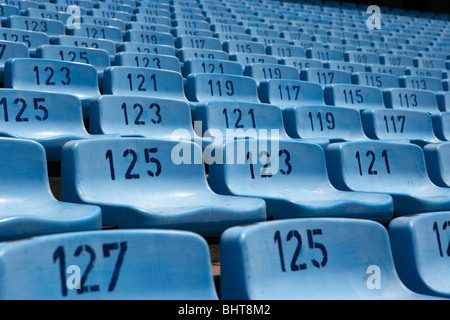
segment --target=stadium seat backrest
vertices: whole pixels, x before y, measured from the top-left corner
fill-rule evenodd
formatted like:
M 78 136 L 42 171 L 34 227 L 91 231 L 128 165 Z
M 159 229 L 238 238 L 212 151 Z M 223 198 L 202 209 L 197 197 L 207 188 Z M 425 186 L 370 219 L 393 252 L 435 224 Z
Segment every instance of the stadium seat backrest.
M 161 300 L 169 299 L 174 300 L 217 300 L 217 295 L 214 285 L 207 242 L 199 236 L 189 232 L 153 230 L 114 230 L 106 233 L 101 231 L 79 232 L 37 237 L 29 240 L 2 243 L 0 249 L 2 256 L 0 262 L 1 278 L 0 295 L 2 299 L 13 300 L 20 299 L 43 300 L 133 300 L 138 299 Z M 81 279 L 81 283 L 77 283 L 75 278 L 77 270 L 86 276 Z M 20 264 L 24 268 L 16 268 Z M 44 285 L 47 290 L 41 290 Z
M 229 229 L 221 237 L 221 299 L 267 299 L 272 300 L 309 299 L 413 299 L 422 297 L 413 293 L 402 284 L 397 275 L 391 253 L 389 240 L 387 232 L 381 224 L 364 220 L 314 218 L 316 219 L 296 219 L 281 221 L 273 221 Z

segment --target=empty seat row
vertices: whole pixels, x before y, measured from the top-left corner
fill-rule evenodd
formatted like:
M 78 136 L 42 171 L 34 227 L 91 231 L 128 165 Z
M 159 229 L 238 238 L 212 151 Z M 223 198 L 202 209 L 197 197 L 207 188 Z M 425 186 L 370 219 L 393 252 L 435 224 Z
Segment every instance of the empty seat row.
M 0 295 L 2 299 L 89 300 L 93 299 L 202 300 L 280 300 L 302 299 L 311 300 L 337 299 L 356 300 L 378 299 L 391 300 L 425 300 L 448 299 L 449 293 L 446 275 L 448 254 L 446 247 L 449 212 L 439 212 L 397 218 L 392 220 L 387 231 L 381 224 L 366 220 L 321 218 L 272 221 L 226 229 L 221 238 L 221 290 L 215 288 L 207 244 L 203 238 L 190 232 L 167 230 L 124 230 L 76 232 L 34 237 L 33 241 L 21 240 L 1 243 L 1 276 Z M 89 278 L 81 279 L 80 273 L 86 271 Z M 44 284 L 47 290 L 41 290 Z
M 342 217 L 366 219 L 387 223 L 394 217 L 419 213 L 450 210 L 448 163 L 449 143 L 437 144 L 423 150 L 415 145 L 399 142 L 365 141 L 329 144 L 325 150 L 317 144 L 273 139 L 241 139 L 217 143 L 203 151 L 199 145 L 188 141 L 155 140 L 135 137 L 84 139 L 67 142 L 62 149 L 61 173 L 61 202 L 54 198 L 49 188 L 44 147 L 35 142 L 22 139 L 0 138 L 1 150 L 8 150 L 2 158 L 2 181 L 9 184 L 8 193 L 5 197 L 3 214 L 6 219 L 0 226 L 3 241 L 39 235 L 64 232 L 96 230 L 102 227 L 177 229 L 192 231 L 205 236 L 216 237 L 229 227 L 266 220 L 266 216 L 281 219 L 313 217 Z M 204 163 L 208 164 L 209 174 L 207 180 Z M 37 160 L 32 163 L 28 161 L 29 157 Z M 432 168 L 428 174 L 427 166 Z

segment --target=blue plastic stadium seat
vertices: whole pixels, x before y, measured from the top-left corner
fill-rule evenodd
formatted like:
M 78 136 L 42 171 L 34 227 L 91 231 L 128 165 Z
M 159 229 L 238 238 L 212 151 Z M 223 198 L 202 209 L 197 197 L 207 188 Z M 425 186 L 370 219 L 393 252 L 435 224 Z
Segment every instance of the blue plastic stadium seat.
M 188 48 L 183 48 L 178 50 L 176 54 L 182 63 L 194 58 L 211 59 L 224 60 L 228 60 L 229 56 L 226 52 L 219 50 L 198 49 Z
M 439 139 L 443 141 L 450 141 L 450 112 L 443 112 L 439 113 L 433 114 L 431 116 L 434 130 L 435 134 L 438 138 Z
M 439 112 L 437 104 L 436 96 L 433 92 L 422 90 L 411 89 L 405 88 L 391 88 L 383 91 L 383 95 L 385 104 L 387 108 L 400 109 L 421 111 L 430 113 Z
M 209 183 L 214 191 L 221 194 L 238 196 L 263 198 L 266 202 L 267 210 L 267 216 L 276 219 L 284 219 L 314 217 L 346 217 L 361 218 L 387 222 L 393 217 L 393 204 L 392 199 L 389 195 L 339 191 L 334 188 L 328 180 L 324 151 L 318 144 L 289 140 L 242 139 L 228 142 L 223 145 L 223 161 L 214 161 L 209 167 Z
M 212 101 L 199 105 L 196 109 L 195 116 L 194 129 L 197 134 L 203 137 L 203 147 L 209 149 L 205 149 L 205 160 L 207 164 L 214 161 L 217 156 L 221 161 L 220 153 L 222 149 L 222 144 L 226 141 L 237 139 L 281 139 L 290 140 L 290 137 L 286 134 L 283 122 L 282 110 L 276 106 L 268 104 L 244 102 L 240 101 L 236 102 Z M 330 142 L 326 139 L 321 139 L 318 143 L 325 145 Z M 208 160 L 207 155 L 213 157 Z
M 215 32 L 213 36 L 217 38 L 222 42 L 230 40 L 235 40 L 252 41 L 252 40 L 251 36 L 247 34 L 243 34 L 239 33 L 237 34 L 233 33 L 219 32 Z
M 100 95 L 99 90 L 97 70 L 91 65 L 73 62 L 44 59 L 20 58 L 6 60 L 5 67 L 5 88 L 61 93 L 71 94 L 77 96 L 81 101 L 84 108 L 91 99 Z
M 89 132 L 93 134 L 118 134 L 122 136 L 138 136 L 155 139 L 189 140 L 201 144 L 199 137 L 195 135 L 192 124 L 191 111 L 188 104 L 181 101 L 146 97 L 130 96 L 104 95 L 91 101 L 89 109 Z
M 174 46 L 174 38 L 170 33 L 157 32 L 137 30 L 126 30 L 124 38 L 125 42 L 136 42 L 144 44 L 163 45 Z
M 450 155 L 450 142 L 444 142 L 446 143 L 432 144 L 428 145 L 424 147 L 424 151 L 428 174 L 433 183 L 441 187 L 450 187 L 450 167 L 448 159 Z
M 399 81 L 397 76 L 388 74 L 381 73 L 363 72 L 356 72 L 352 74 L 352 83 L 362 85 L 376 87 L 381 89 L 390 88 L 399 88 Z
M 142 22 L 137 22 L 133 21 L 131 22 L 126 24 L 126 30 L 132 30 L 151 31 L 158 32 L 171 33 L 171 28 L 168 26 L 164 25 L 154 24 Z
M 4 4 L 0 4 L 1 10 L 0 8 L 2 15 L 0 16 L 0 20 L 2 21 L 6 21 L 6 19 L 10 16 L 16 15 L 20 15 L 20 11 L 18 7 L 13 5 Z
M 244 69 L 247 65 L 255 63 L 276 64 L 277 64 L 277 58 L 273 56 L 265 54 L 240 53 L 234 53 L 229 56 L 230 61 L 235 61 L 239 63 L 242 67 Z
M 378 55 L 377 54 L 358 51 L 346 51 L 345 54 L 345 60 L 349 62 L 355 63 L 370 64 L 380 64 L 380 59 Z
M 400 87 L 418 90 L 423 90 L 428 91 L 439 92 L 444 91 L 442 79 L 438 78 L 427 77 L 417 76 L 400 76 L 399 81 Z
M 109 18 L 104 18 L 96 16 L 83 15 L 82 20 L 83 25 L 85 24 L 89 25 L 110 26 L 118 28 L 123 32 L 125 32 L 126 28 L 126 23 L 123 21 L 119 19 Z M 129 23 L 132 24 L 134 23 Z
M 435 69 L 446 70 L 446 64 L 445 60 L 441 59 L 433 58 L 428 58 L 418 57 L 414 58 L 415 67 L 430 69 Z
M 268 103 L 276 105 L 282 108 L 290 106 L 295 106 L 324 105 L 323 90 L 321 86 L 313 82 L 297 80 L 277 79 L 273 79 L 269 80 L 261 81 L 258 89 L 260 101 L 264 103 Z
M 2 192 L 0 234 L 1 241 L 20 239 L 42 235 L 56 233 L 95 230 L 101 229 L 102 224 L 100 208 L 95 206 L 81 205 L 61 202 L 55 199 L 50 189 L 49 180 L 47 173 L 47 162 L 44 148 L 38 143 L 27 139 L 9 138 L 0 138 L 0 149 L 2 153 L 0 169 L 1 181 L 5 186 Z
M 8 28 L 2 28 L 0 31 L 0 36 L 2 40 L 17 42 L 24 43 L 28 47 L 30 56 L 34 56 L 38 46 L 51 43 L 48 35 L 44 33 L 35 31 L 30 31 L 18 29 Z
M 270 55 L 274 56 L 278 58 L 305 58 L 306 56 L 305 50 L 302 47 L 289 45 L 273 44 L 274 45 L 267 46 L 266 49 L 266 53 Z
M 329 61 L 331 60 L 336 61 L 344 61 L 344 55 L 343 51 L 339 50 L 323 48 L 311 48 L 306 50 L 306 54 L 307 58 L 317 59 L 323 61 Z
M 279 64 L 291 66 L 296 68 L 300 71 L 304 69 L 313 68 L 323 68 L 324 65 L 322 61 L 316 59 L 300 58 L 281 58 L 283 59 L 279 59 Z
M 50 37 L 60 35 L 64 35 L 65 31 L 65 25 L 60 21 L 41 18 L 21 16 L 16 16 L 14 15 L 7 18 L 5 22 L 5 26 L 9 28 L 19 29 L 24 30 L 41 32 L 46 34 Z
M 116 10 L 110 11 L 112 10 L 99 9 L 93 8 L 95 9 L 91 9 L 92 15 L 104 18 L 113 18 L 121 20 L 125 22 L 130 22 L 131 20 L 131 16 L 129 13 L 121 11 L 114 11 Z M 47 8 L 50 4 L 46 4 L 45 7 Z M 65 11 L 67 10 L 62 10 Z
M 392 195 L 397 216 L 401 216 L 425 212 L 444 211 L 450 209 L 450 189 L 438 187 L 432 183 L 427 174 L 423 150 L 418 146 L 413 144 L 379 141 L 369 142 L 350 142 L 331 144 L 326 148 L 327 163 L 330 179 L 334 186 L 341 190 L 368 192 L 378 192 Z
M 308 68 L 304 70 L 301 70 L 300 75 L 300 79 L 306 81 L 320 84 L 323 86 L 330 84 L 341 83 L 347 84 L 351 84 L 351 73 L 346 71 L 340 70 L 333 70 L 325 68 Z
M 395 218 L 391 221 L 388 229 L 395 266 L 400 279 L 409 289 L 418 293 L 442 297 L 447 299 L 450 297 L 449 282 L 447 274 L 449 268 L 447 259 L 450 254 L 448 243 L 449 241 L 448 230 L 450 218 L 450 212 L 436 212 L 434 213 L 420 214 L 412 216 Z
M 175 43 L 176 48 L 190 48 L 197 49 L 218 50 L 222 50 L 221 43 L 219 39 L 211 37 L 204 37 L 185 35 L 183 35 L 176 38 Z
M 299 80 L 299 72 L 296 68 L 284 65 L 273 64 L 263 63 L 251 63 L 253 64 L 246 65 L 244 71 L 245 76 L 253 78 L 259 84 L 262 80 L 278 79 L 282 79 Z
M 196 234 L 181 231 L 157 230 L 113 230 L 111 231 L 96 231 L 76 232 L 36 237 L 32 239 L 0 243 L 2 279 L 0 289 L 0 298 L 8 300 L 115 300 L 134 300 L 138 299 L 157 300 L 216 300 L 217 296 L 213 279 L 207 242 Z
M 381 64 L 388 66 L 403 67 L 414 67 L 414 58 L 402 55 L 402 56 L 398 55 L 388 54 L 384 54 L 380 55 L 380 60 Z
M 136 67 L 126 66 L 113 66 L 105 69 L 104 73 L 103 90 L 103 94 L 123 95 L 144 96 L 172 99 L 187 102 L 184 92 L 183 79 L 180 73 L 175 71 Z
M 68 141 L 72 140 L 93 138 L 87 132 L 84 126 L 83 120 L 82 107 L 79 99 L 73 95 L 14 89 L 0 89 L 0 99 L 3 109 L 1 120 L 0 136 L 20 138 L 33 140 L 38 142 L 45 147 L 48 161 L 59 161 L 60 159 L 62 146 Z
M 175 71 L 181 73 L 181 68 L 179 59 L 174 56 L 157 54 L 146 53 L 132 52 L 120 52 L 116 54 L 115 61 L 115 66 L 128 66 L 169 70 Z
M 406 73 L 406 75 L 418 76 L 425 77 L 431 77 L 436 78 L 443 79 L 445 73 L 438 69 L 430 69 L 414 67 L 415 68 L 407 68 L 405 69 Z
M 119 51 L 122 52 L 131 52 L 144 53 L 157 54 L 175 56 L 176 54 L 175 48 L 171 46 L 164 45 L 160 45 L 144 44 L 136 42 L 125 42 L 119 46 Z
M 241 76 L 221 74 L 214 74 L 199 73 L 188 75 L 186 79 L 186 96 L 189 101 L 203 103 L 211 100 L 218 101 L 234 101 L 259 102 L 256 82 L 253 78 Z
M 81 23 L 80 28 L 76 28 L 68 29 L 68 35 L 78 36 L 90 38 L 95 39 L 101 39 L 110 40 L 116 43 L 122 43 L 123 41 L 122 31 L 119 28 L 111 26 L 104 26 L 92 24 Z
M 406 68 L 402 67 L 391 66 L 375 64 L 367 64 L 366 67 L 366 71 L 371 72 L 382 73 L 396 75 L 397 77 L 404 76 L 406 73 Z
M 351 108 L 308 104 L 293 107 L 286 107 L 283 112 L 284 118 L 284 123 L 287 134 L 291 137 L 297 139 L 329 139 L 330 143 L 339 142 L 361 140 L 366 140 L 368 139 L 364 132 L 359 111 Z
M 186 78 L 189 74 L 202 73 L 208 73 L 225 74 L 243 76 L 243 71 L 242 67 L 239 63 L 231 61 L 224 61 L 212 59 L 205 59 L 195 58 L 189 60 L 184 63 L 183 68 L 183 74 Z
M 11 58 L 15 58 L 19 57 L 28 58 L 29 56 L 29 52 L 27 47 L 25 44 L 11 41 L 0 41 L 0 82 L 3 83 L 4 79 L 4 67 L 5 61 Z
M 182 27 L 189 28 L 195 30 L 210 30 L 210 25 L 208 22 L 204 21 L 198 21 L 182 19 L 175 19 L 177 20 L 173 20 L 173 26 L 176 27 Z M 168 19 L 168 25 L 172 24 L 172 20 Z M 148 18 L 145 15 L 144 18 Z
M 225 41 L 222 46 L 224 51 L 225 51 L 229 54 L 239 53 L 256 54 L 266 54 L 265 47 L 263 44 L 256 42 L 251 41 L 233 40 L 228 40 L 230 41 Z
M 358 109 L 374 109 L 385 108 L 383 97 L 383 93 L 379 88 L 350 84 L 335 84 L 325 86 L 324 91 L 324 97 L 326 105 L 331 105 L 355 108 Z
M 364 64 L 355 63 L 342 61 L 328 61 L 323 64 L 324 67 L 328 69 L 334 70 L 345 71 L 352 73 L 360 72 L 364 72 L 366 69 Z
M 109 55 L 107 51 L 102 49 L 88 48 L 58 45 L 42 45 L 37 48 L 36 53 L 37 58 L 83 63 L 92 65 L 96 68 L 99 79 L 102 79 L 103 75 L 104 69 L 110 66 L 110 59 Z
M 266 218 L 265 205 L 263 200 L 224 196 L 213 193 L 207 184 L 201 147 L 195 143 L 184 141 L 154 140 L 143 138 L 122 138 L 115 139 L 89 139 L 66 143 L 63 149 L 61 168 L 61 200 L 70 202 L 98 204 L 102 209 L 102 220 L 104 225 L 118 226 L 120 228 L 150 228 L 179 229 L 193 231 L 204 236 L 219 236 L 226 229 L 232 226 L 261 221 Z
M 116 53 L 116 47 L 114 42 L 110 40 L 104 39 L 97 39 L 79 36 L 62 36 L 57 36 L 54 42 L 58 45 L 69 46 L 88 48 L 102 49 L 108 52 L 111 60 L 113 59 Z
M 390 140 L 391 139 L 408 140 L 411 142 L 423 147 L 425 145 L 431 143 L 438 143 L 442 142 L 434 134 L 432 122 L 430 114 L 425 112 L 409 110 L 387 109 L 378 109 L 376 110 L 364 110 L 362 114 L 363 127 L 368 137 L 372 139 Z
M 272 221 L 230 229 L 222 235 L 220 244 L 221 270 L 221 299 L 226 300 L 341 300 L 404 299 L 406 300 L 432 298 L 414 293 L 405 287 L 397 275 L 391 251 L 388 234 L 385 228 L 378 223 L 366 220 L 314 218 L 315 219 L 296 219 L 281 221 Z

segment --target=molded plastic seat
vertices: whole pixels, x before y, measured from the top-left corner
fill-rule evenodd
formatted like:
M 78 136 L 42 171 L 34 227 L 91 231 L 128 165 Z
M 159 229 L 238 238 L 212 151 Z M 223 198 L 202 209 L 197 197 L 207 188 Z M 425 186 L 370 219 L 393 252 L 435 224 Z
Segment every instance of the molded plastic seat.
M 306 81 L 317 83 L 323 86 L 325 85 L 338 83 L 351 84 L 351 73 L 346 71 L 333 70 L 324 68 L 310 68 L 303 70 L 301 70 L 300 75 L 300 79 Z
M 284 123 L 287 134 L 291 137 L 297 139 L 329 139 L 331 143 L 338 142 L 361 140 L 369 140 L 364 132 L 359 111 L 352 108 L 308 104 L 298 106 L 285 108 L 283 112 L 284 118 Z
M 364 72 L 366 69 L 364 64 L 355 63 L 342 61 L 328 61 L 323 64 L 325 68 L 335 70 L 346 71 L 352 73 L 360 72 Z
M 26 44 L 9 41 L 0 41 L 0 82 L 3 83 L 4 79 L 4 67 L 5 61 L 11 58 L 15 58 L 19 57 L 28 58 L 29 56 L 29 52 Z
M 402 67 L 394 66 L 383 65 L 373 64 L 367 64 L 366 67 L 366 71 L 368 72 L 372 72 L 388 74 L 396 75 L 397 77 L 404 76 L 406 73 L 406 68 Z
M 135 42 L 126 42 L 120 45 L 119 46 L 119 51 L 124 52 L 133 52 L 142 53 L 157 54 L 174 56 L 176 55 L 175 48 L 171 46 L 165 45 L 160 45 L 146 44 Z
M 347 84 L 336 84 L 324 86 L 324 97 L 326 105 L 331 105 L 355 108 L 360 110 L 365 109 L 384 109 L 385 107 L 383 99 L 383 94 L 381 90 L 377 88 L 359 85 Z
M 418 90 L 424 90 L 436 92 L 440 92 L 444 90 L 442 80 L 439 78 L 426 77 L 416 76 L 403 76 L 399 77 L 399 81 L 400 87 Z
M 350 142 L 331 144 L 326 148 L 326 153 L 329 176 L 334 186 L 341 190 L 387 193 L 392 195 L 397 216 L 401 216 L 425 212 L 444 211 L 450 209 L 450 189 L 438 187 L 432 183 L 427 174 L 425 160 L 423 151 L 419 146 L 412 144 L 376 141 L 368 142 Z
M 199 102 L 201 103 L 213 100 L 216 101 L 234 101 L 259 102 L 256 82 L 253 78 L 241 76 L 220 74 L 214 74 L 198 73 L 198 74 L 189 74 L 186 79 L 186 95 L 189 100 L 193 102 Z
M 126 66 L 113 66 L 105 69 L 104 73 L 103 90 L 103 94 L 124 95 L 130 95 L 154 97 L 172 99 L 187 102 L 184 91 L 183 79 L 180 73 L 175 71 L 136 67 Z
M 127 228 L 164 228 L 190 230 L 206 236 L 218 236 L 226 229 L 232 226 L 266 220 L 265 203 L 260 199 L 251 199 L 223 196 L 213 193 L 209 187 L 206 178 L 201 147 L 194 143 L 185 141 L 153 140 L 142 138 L 123 138 L 116 139 L 93 139 L 68 142 L 63 149 L 61 176 L 61 198 L 65 201 L 96 204 L 102 208 L 103 224 Z
M 323 61 L 328 61 L 333 60 L 340 61 L 344 61 L 344 55 L 343 51 L 339 50 L 323 48 L 311 48 L 306 50 L 306 57 L 308 58 L 317 59 Z
M 182 48 L 177 51 L 177 56 L 180 60 L 180 62 L 185 62 L 189 60 L 189 59 L 198 58 L 207 59 L 228 60 L 229 56 L 226 52 L 219 50 L 197 49 L 191 48 Z
M 276 57 L 265 54 L 242 53 L 241 53 L 234 53 L 229 56 L 230 61 L 235 61 L 239 63 L 242 67 L 243 69 L 248 65 L 255 63 L 276 64 L 277 64 L 277 59 Z
M 296 68 L 284 65 L 273 64 L 261 63 L 251 63 L 253 64 L 246 65 L 244 71 L 244 75 L 251 78 L 255 79 L 258 84 L 263 80 L 276 79 L 284 79 L 299 80 L 299 73 Z
M 45 147 L 48 161 L 59 161 L 62 147 L 66 141 L 91 138 L 94 137 L 87 133 L 83 121 L 82 107 L 79 99 L 73 95 L 14 89 L 0 89 L 0 100 L 2 101 L 3 109 L 1 118 L 0 136 L 30 139 L 38 142 Z
M 68 33 L 69 35 L 87 37 L 87 38 L 102 39 L 110 40 L 116 43 L 122 43 L 123 41 L 122 31 L 117 27 L 110 26 L 106 26 L 91 24 L 81 23 L 79 28 L 75 28 L 69 29 Z
M 130 52 L 121 52 L 116 54 L 115 61 L 115 66 L 129 66 L 169 70 L 175 71 L 181 73 L 181 68 L 179 59 L 174 56 L 157 54 L 146 53 Z
M 127 42 L 136 42 L 146 44 L 163 45 L 174 46 L 174 38 L 171 34 L 167 33 L 147 31 L 137 30 L 127 30 L 123 39 Z
M 367 64 L 380 64 L 380 60 L 379 55 L 372 53 L 363 52 L 357 51 L 346 51 L 344 57 L 345 55 L 345 60 L 349 62 Z
M 102 228 L 100 207 L 67 203 L 57 201 L 51 192 L 47 172 L 47 163 L 44 149 L 39 143 L 29 140 L 13 138 L 0 138 L 0 148 L 2 155 L 0 159 L 0 174 L 2 183 L 1 204 L 0 240 L 5 241 L 33 237 L 39 235 L 67 232 L 95 230 Z
M 391 139 L 407 140 L 422 147 L 430 143 L 439 143 L 441 142 L 434 134 L 431 116 L 426 112 L 407 110 L 378 109 L 376 110 L 364 110 L 362 114 L 363 127 L 368 137 L 372 139 L 390 140 Z
M 214 285 L 207 242 L 198 235 L 189 232 L 166 230 L 112 230 L 110 231 L 98 231 L 78 232 L 36 237 L 32 239 L 0 243 L 1 260 L 0 265 L 1 275 L 0 298 L 8 300 L 43 300 L 136 300 L 140 299 L 171 300 L 217 300 L 217 295 Z M 77 290 L 73 266 L 78 266 L 82 275 L 88 275 L 88 279 L 82 277 Z
M 114 42 L 110 40 L 104 39 L 99 39 L 91 38 L 80 36 L 67 36 L 59 36 L 54 40 L 57 45 L 80 47 L 87 48 L 102 49 L 108 52 L 110 59 L 113 59 L 116 53 L 116 46 Z
M 190 48 L 199 49 L 218 50 L 222 50 L 221 43 L 219 39 L 211 37 L 204 37 L 185 35 L 183 35 L 176 38 L 175 43 L 176 48 Z
M 433 183 L 441 187 L 450 187 L 450 165 L 448 160 L 450 155 L 450 141 L 445 143 L 435 144 L 431 144 L 424 147 L 424 153 L 427 167 L 427 171 L 429 176 Z
M 155 139 L 187 140 L 194 141 L 201 144 L 199 137 L 195 135 L 193 130 L 190 106 L 186 103 L 181 101 L 146 97 L 130 96 L 104 95 L 91 101 L 90 106 L 89 132 L 95 134 L 119 134 L 123 136 L 138 136 Z
M 241 300 L 245 299 L 258 300 L 302 300 L 321 299 L 339 300 L 406 299 L 404 300 L 431 298 L 413 293 L 401 282 L 396 272 L 387 231 L 382 225 L 369 220 L 313 218 L 315 219 L 295 219 L 280 221 L 272 221 L 228 229 L 221 237 L 221 300 Z
M 324 65 L 322 61 L 316 59 L 300 58 L 282 58 L 284 59 L 279 59 L 279 64 L 284 65 L 292 66 L 296 68 L 300 71 L 304 69 L 313 68 L 323 68 Z
M 203 137 L 203 141 L 205 149 L 211 143 L 209 150 L 222 149 L 222 143 L 229 140 L 239 139 L 260 138 L 266 139 L 270 137 L 272 139 L 286 139 L 291 140 L 284 130 L 282 112 L 280 108 L 269 104 L 242 102 L 211 101 L 197 106 L 195 116 L 194 130 L 198 135 Z M 323 138 L 320 142 L 325 145 L 330 142 Z
M 352 83 L 362 85 L 380 88 L 380 89 L 391 88 L 399 88 L 399 81 L 397 76 L 393 75 L 380 73 L 364 72 L 356 72 L 352 74 Z
M 398 274 L 402 282 L 410 289 L 419 293 L 448 298 L 450 297 L 449 282 L 447 275 L 449 270 L 448 259 L 450 252 L 448 246 L 449 239 L 448 230 L 450 218 L 450 212 L 436 212 L 397 218 L 391 221 L 388 228 L 395 266 Z
M 191 59 L 185 62 L 183 66 L 183 73 L 186 78 L 189 74 L 202 73 L 214 73 L 234 75 L 243 76 L 243 71 L 242 67 L 239 63 L 231 61 L 224 61 L 212 59 L 201 59 L 197 58 L 195 59 Z
M 44 59 L 20 58 L 6 60 L 5 67 L 5 88 L 9 88 L 18 89 L 71 94 L 77 96 L 85 107 L 91 99 L 100 95 L 98 81 L 98 76 L 96 68 L 91 65 L 73 62 Z
M 432 113 L 439 112 L 437 103 L 436 96 L 433 92 L 421 90 L 412 89 L 404 88 L 391 88 L 383 90 L 384 101 L 387 108 L 399 109 L 408 110 L 413 110 L 427 112 Z
M 93 65 L 97 69 L 97 73 L 100 79 L 102 79 L 104 69 L 110 66 L 110 58 L 108 53 L 106 50 L 91 48 L 83 48 L 70 46 L 54 45 L 42 45 L 37 48 L 36 55 L 37 58 L 57 60 L 84 63 Z
M 266 53 L 270 55 L 274 56 L 278 58 L 306 58 L 306 54 L 304 49 L 298 46 L 286 45 L 276 44 L 272 44 L 274 45 L 267 46 L 266 49 Z
M 209 183 L 214 191 L 221 194 L 238 196 L 263 198 L 266 202 L 267 210 L 267 216 L 276 219 L 283 219 L 313 217 L 348 217 L 368 219 L 386 222 L 392 218 L 393 212 L 393 204 L 391 196 L 384 194 L 349 192 L 341 191 L 334 188 L 328 179 L 323 148 L 317 144 L 308 143 L 291 140 L 277 140 L 251 139 L 249 140 L 236 140 L 225 143 L 223 147 L 223 161 L 216 161 L 209 166 Z
M 0 36 L 3 40 L 24 43 L 28 48 L 30 56 L 34 56 L 37 47 L 41 45 L 48 44 L 50 40 L 48 35 L 42 32 L 32 31 L 10 28 L 2 28 L 0 31 Z
M 432 119 L 433 127 L 435 134 L 438 138 L 439 139 L 443 141 L 450 141 L 450 112 L 442 112 L 440 113 L 433 114 L 431 115 Z
M 65 34 L 65 28 L 64 23 L 60 21 L 40 18 L 34 17 L 20 16 L 16 16 L 14 15 L 7 18 L 4 24 L 9 28 L 41 32 L 46 34 L 51 37 Z
M 265 47 L 263 44 L 256 42 L 251 41 L 233 40 L 228 40 L 230 41 L 225 41 L 222 46 L 224 51 L 225 51 L 229 54 L 239 53 L 256 54 L 266 54 Z
M 9 16 L 18 15 L 20 15 L 20 10 L 17 6 L 5 4 L 1 4 L 0 6 L 1 6 L 3 14 L 0 18 L 1 21 L 5 21 Z
M 380 55 L 380 60 L 381 64 L 388 66 L 403 67 L 414 67 L 414 60 L 412 57 L 389 54 L 384 54 Z
M 318 84 L 307 81 L 279 79 L 261 81 L 259 87 L 259 97 L 261 102 L 273 104 L 283 108 L 290 106 L 295 106 L 324 105 L 323 91 L 322 87 Z

